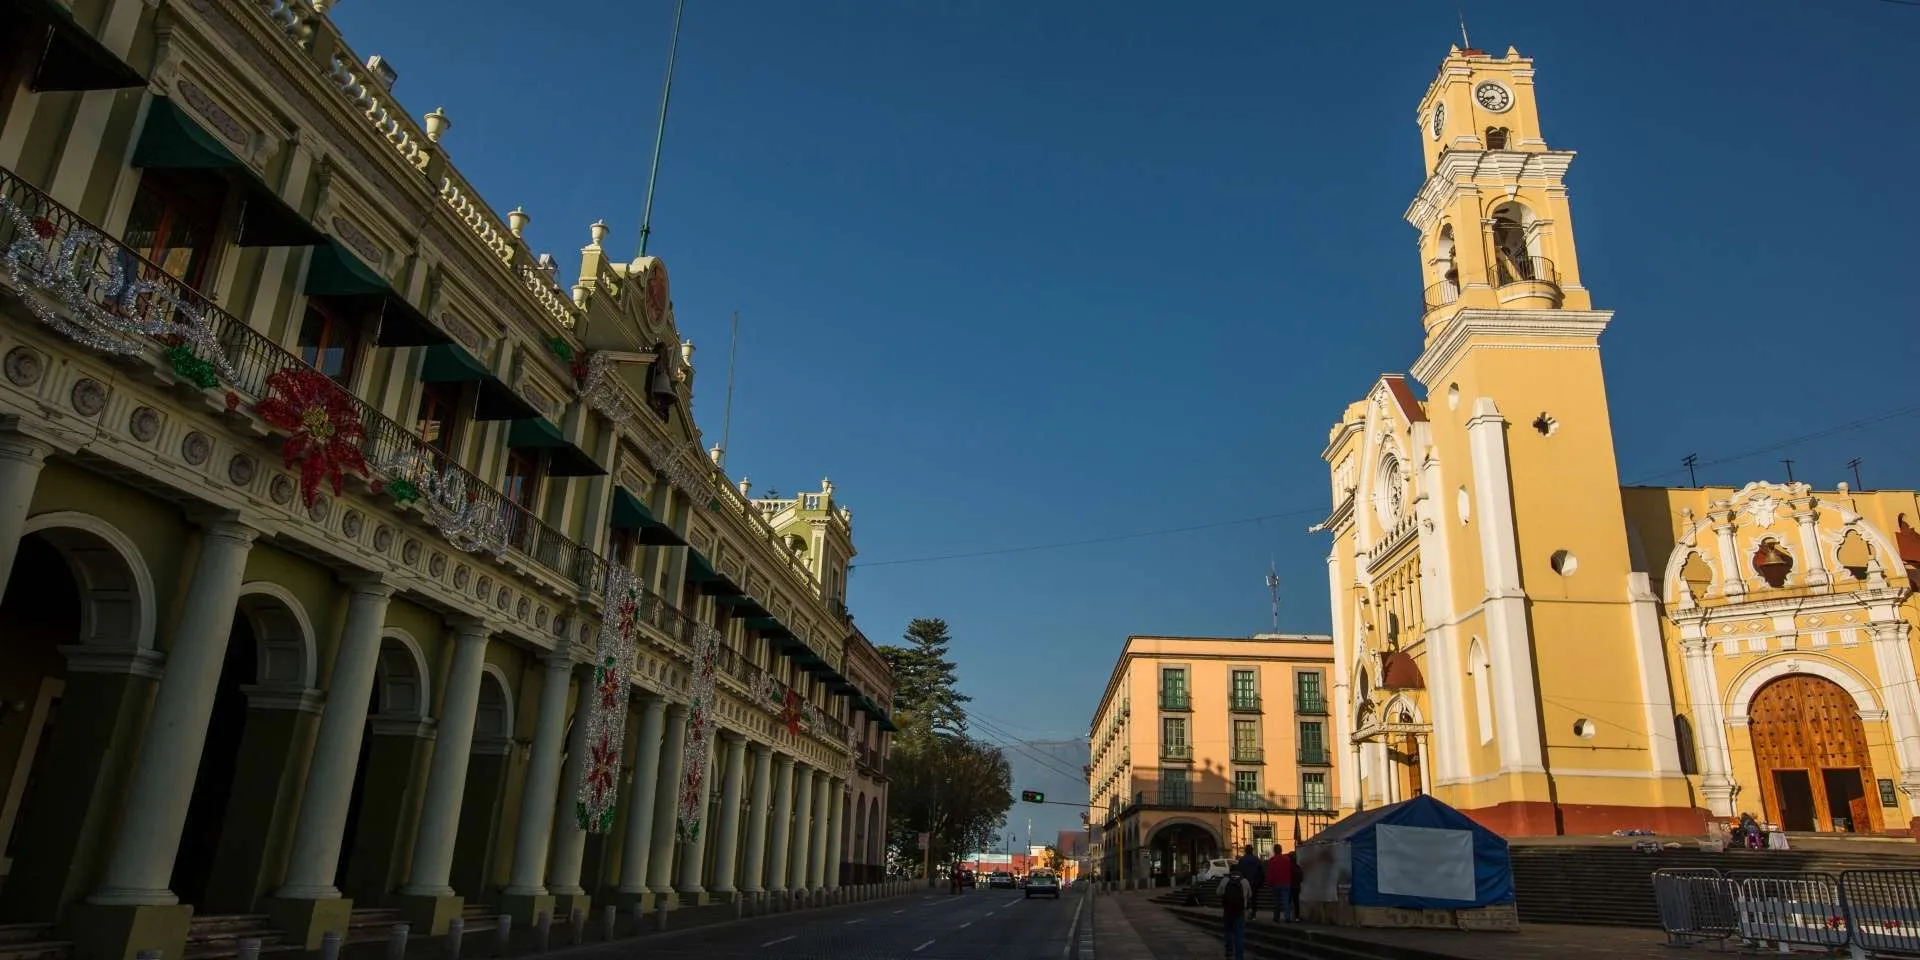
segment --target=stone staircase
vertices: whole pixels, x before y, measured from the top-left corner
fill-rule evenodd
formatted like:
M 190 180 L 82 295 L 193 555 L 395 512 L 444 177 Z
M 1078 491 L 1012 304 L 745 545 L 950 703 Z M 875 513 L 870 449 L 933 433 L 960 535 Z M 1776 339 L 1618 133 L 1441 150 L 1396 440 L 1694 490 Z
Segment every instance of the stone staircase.
M 1244 948 L 1249 956 L 1290 960 L 1458 960 L 1457 956 L 1397 945 L 1370 942 L 1341 936 L 1324 928 L 1256 921 L 1247 925 Z M 1221 921 L 1217 906 L 1191 907 L 1182 905 L 1184 892 L 1171 895 L 1157 895 L 1152 899 L 1162 904 L 1177 918 L 1215 937 L 1220 935 Z
M 71 942 L 59 938 L 52 924 L 36 923 L 0 924 L 0 960 L 67 960 Z

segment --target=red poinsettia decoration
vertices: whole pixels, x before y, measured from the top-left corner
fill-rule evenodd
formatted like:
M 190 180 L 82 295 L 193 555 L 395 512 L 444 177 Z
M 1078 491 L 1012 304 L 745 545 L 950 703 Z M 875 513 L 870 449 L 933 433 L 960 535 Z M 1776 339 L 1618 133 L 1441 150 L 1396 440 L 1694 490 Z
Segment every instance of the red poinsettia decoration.
M 366 431 L 348 395 L 334 381 L 313 369 L 287 368 L 270 375 L 266 383 L 271 395 L 257 402 L 254 409 L 270 426 L 289 431 L 282 450 L 286 466 L 300 465 L 300 484 L 305 505 L 314 505 L 322 477 L 330 479 L 335 496 L 341 494 L 346 470 L 364 475 L 369 471 L 361 448 Z
M 799 698 L 795 691 L 789 689 L 786 693 L 781 719 L 785 725 L 790 735 L 798 736 L 800 732 L 802 716 L 803 714 Z

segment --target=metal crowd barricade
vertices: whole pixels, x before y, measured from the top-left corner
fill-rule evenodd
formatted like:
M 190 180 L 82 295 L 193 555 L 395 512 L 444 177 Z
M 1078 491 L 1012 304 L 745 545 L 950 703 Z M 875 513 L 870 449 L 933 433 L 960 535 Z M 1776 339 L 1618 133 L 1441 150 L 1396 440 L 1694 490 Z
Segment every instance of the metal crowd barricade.
M 1733 936 L 1737 929 L 1736 884 L 1712 868 L 1659 869 L 1652 874 L 1653 889 L 1669 945 L 1684 945 L 1694 942 L 1723 941 Z
M 1920 870 L 1909 869 L 1848 870 L 1839 876 L 1839 889 L 1856 953 L 1865 951 L 1878 955 L 1920 955 Z
M 1832 874 L 1808 873 L 1795 878 L 1755 877 L 1740 881 L 1738 899 L 1738 933 L 1745 940 L 1778 945 L 1783 948 L 1796 945 L 1836 948 L 1848 944 L 1850 927 L 1840 885 Z

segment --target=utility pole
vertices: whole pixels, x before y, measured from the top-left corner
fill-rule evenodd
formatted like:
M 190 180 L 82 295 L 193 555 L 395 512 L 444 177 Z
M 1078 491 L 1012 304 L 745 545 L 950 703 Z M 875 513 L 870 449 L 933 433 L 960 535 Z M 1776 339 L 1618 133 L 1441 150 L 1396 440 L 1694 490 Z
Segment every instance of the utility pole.
M 1860 473 L 1861 458 L 1856 457 L 1847 461 L 1846 466 L 1852 471 L 1854 479 L 1854 485 L 1856 490 L 1864 489 L 1864 485 Z
M 1686 468 L 1689 474 L 1689 487 L 1698 487 L 1695 471 L 1698 459 L 1696 454 L 1688 454 L 1683 459 L 1683 464 Z
M 1793 467 L 1794 461 L 1791 459 L 1784 459 L 1780 461 L 1785 465 L 1787 483 L 1794 483 Z

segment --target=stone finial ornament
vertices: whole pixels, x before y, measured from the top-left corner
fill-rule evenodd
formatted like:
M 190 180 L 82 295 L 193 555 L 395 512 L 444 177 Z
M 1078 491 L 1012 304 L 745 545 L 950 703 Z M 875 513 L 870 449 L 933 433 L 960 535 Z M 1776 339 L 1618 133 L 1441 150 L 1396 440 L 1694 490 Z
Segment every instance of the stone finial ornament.
M 451 126 L 451 121 L 444 112 L 443 107 L 436 107 L 433 111 L 425 115 L 423 119 L 424 128 L 428 140 L 434 143 L 438 143 L 443 135 Z M 316 0 L 317 4 L 325 0 Z
M 520 206 L 516 206 L 507 216 L 510 230 L 515 237 L 522 237 L 525 228 L 530 221 L 530 216 Z
M 596 247 L 601 247 L 610 230 L 604 220 L 597 220 L 590 226 L 591 244 Z

